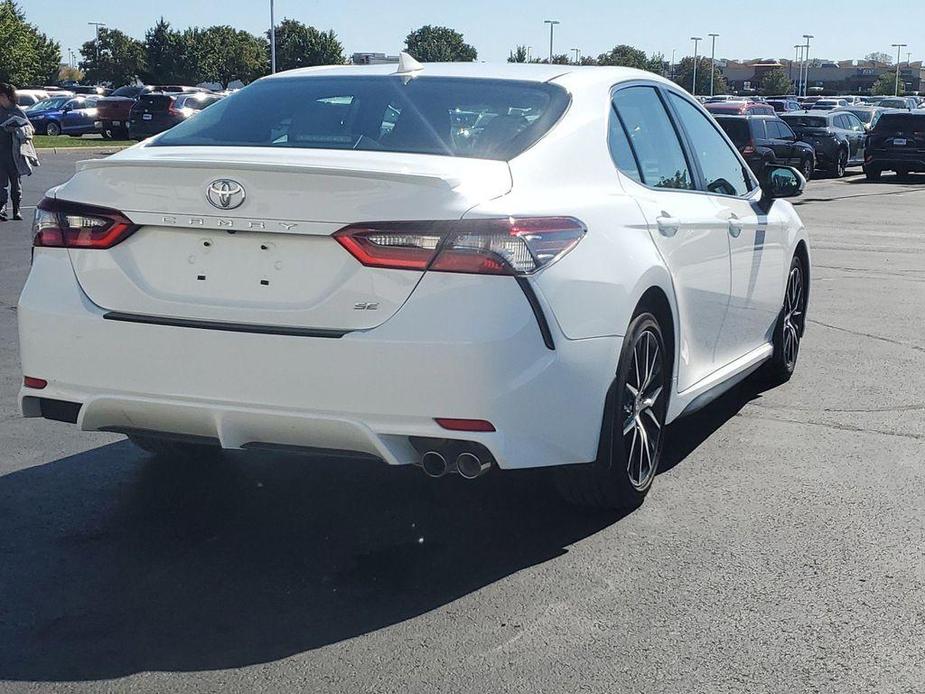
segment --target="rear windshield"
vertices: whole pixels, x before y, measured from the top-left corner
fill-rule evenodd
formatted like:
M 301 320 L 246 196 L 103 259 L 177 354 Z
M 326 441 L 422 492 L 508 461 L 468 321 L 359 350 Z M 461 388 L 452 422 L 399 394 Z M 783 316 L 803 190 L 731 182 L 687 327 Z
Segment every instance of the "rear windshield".
M 745 118 L 740 119 L 734 118 L 718 118 L 717 121 L 736 146 L 741 147 L 747 144 L 751 139 L 748 122 Z
M 149 146 L 239 146 L 405 152 L 504 160 L 515 157 L 547 132 L 562 114 L 570 101 L 565 89 L 546 83 L 464 78 L 418 77 L 404 82 L 398 75 L 381 76 L 315 77 L 276 78 L 260 80 L 170 130 L 152 142 Z
M 824 128 L 827 127 L 827 120 L 825 117 L 803 116 L 781 115 L 781 118 L 787 122 L 792 127 Z
M 925 132 L 925 114 L 921 115 L 906 113 L 883 113 L 874 127 L 874 131 L 878 133 L 887 132 L 904 132 L 908 133 L 917 132 Z
M 142 88 L 133 86 L 124 86 L 117 89 L 111 93 L 111 96 L 118 97 L 128 97 L 133 98 L 137 96 L 142 90 Z

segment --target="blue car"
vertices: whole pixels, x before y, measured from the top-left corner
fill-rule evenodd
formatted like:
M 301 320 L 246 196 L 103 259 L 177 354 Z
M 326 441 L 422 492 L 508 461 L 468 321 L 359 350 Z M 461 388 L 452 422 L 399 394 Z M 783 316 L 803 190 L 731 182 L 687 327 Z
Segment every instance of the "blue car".
M 26 115 L 35 129 L 37 133 L 55 136 L 63 134 L 78 136 L 88 133 L 101 133 L 101 125 L 97 117 L 96 101 L 97 97 L 86 97 L 60 96 L 46 99 L 37 103 L 25 111 Z

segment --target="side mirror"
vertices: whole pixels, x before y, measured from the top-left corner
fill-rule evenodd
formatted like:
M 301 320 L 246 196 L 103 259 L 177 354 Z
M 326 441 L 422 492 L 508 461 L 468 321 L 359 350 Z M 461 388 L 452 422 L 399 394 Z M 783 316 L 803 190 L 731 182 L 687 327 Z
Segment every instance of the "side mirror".
M 769 209 L 774 199 L 797 197 L 803 194 L 806 184 L 806 180 L 798 170 L 792 167 L 779 165 L 769 164 L 765 168 L 761 177 L 760 185 L 765 203 Z
M 62 108 L 62 113 L 67 113 L 71 111 L 72 109 L 73 108 L 69 105 L 64 105 Z

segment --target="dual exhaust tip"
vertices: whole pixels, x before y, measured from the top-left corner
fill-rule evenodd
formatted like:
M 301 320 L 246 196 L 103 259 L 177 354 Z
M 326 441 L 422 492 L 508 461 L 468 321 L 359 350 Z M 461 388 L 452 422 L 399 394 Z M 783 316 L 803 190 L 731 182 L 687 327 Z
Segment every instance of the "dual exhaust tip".
M 478 478 L 490 470 L 493 462 L 491 455 L 485 450 L 480 454 L 472 450 L 463 450 L 458 452 L 445 449 L 443 450 L 430 450 L 423 453 L 421 460 L 421 467 L 428 476 L 434 478 L 439 478 L 453 471 L 457 472 L 465 479 L 470 480 Z

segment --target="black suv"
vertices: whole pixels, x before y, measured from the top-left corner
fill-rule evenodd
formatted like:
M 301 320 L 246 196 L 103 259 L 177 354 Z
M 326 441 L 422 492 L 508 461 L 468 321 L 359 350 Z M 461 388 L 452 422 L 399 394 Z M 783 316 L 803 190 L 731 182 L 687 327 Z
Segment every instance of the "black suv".
M 864 165 L 864 171 L 868 180 L 877 180 L 884 170 L 891 170 L 902 176 L 914 171 L 919 172 L 925 171 L 925 110 L 914 112 L 889 112 L 883 113 L 870 133 Z
M 865 126 L 854 114 L 844 111 L 810 111 L 785 113 L 780 116 L 794 131 L 800 139 L 814 147 L 819 167 L 827 170 L 836 177 L 843 177 L 848 166 L 863 166 L 867 136 Z
M 812 146 L 799 140 L 789 126 L 777 116 L 757 115 L 723 115 L 715 114 L 714 118 L 729 136 L 756 175 L 760 178 L 767 164 L 779 164 L 793 166 L 799 169 L 808 181 L 811 177 L 816 164 L 816 156 Z

